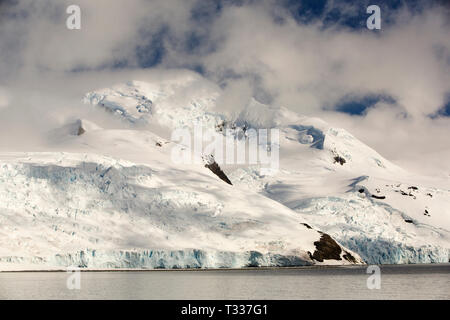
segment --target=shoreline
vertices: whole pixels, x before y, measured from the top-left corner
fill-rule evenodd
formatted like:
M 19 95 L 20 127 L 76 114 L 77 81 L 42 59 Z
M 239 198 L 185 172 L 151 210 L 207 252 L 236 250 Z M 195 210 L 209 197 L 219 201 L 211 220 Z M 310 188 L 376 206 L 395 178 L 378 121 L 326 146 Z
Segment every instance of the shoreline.
M 136 269 L 132 268 L 110 269 L 89 269 L 83 268 L 73 269 L 64 269 L 20 270 L 0 270 L 0 274 L 5 273 L 44 273 L 59 272 L 57 273 L 68 272 L 75 270 L 81 272 L 136 272 L 213 272 L 222 271 L 226 272 L 237 271 L 263 271 L 286 270 L 309 270 L 332 269 L 365 269 L 370 265 L 314 265 L 312 266 L 303 266 L 281 267 L 255 267 L 233 268 L 196 268 L 188 269 L 184 268 L 174 269 Z M 381 268 L 386 267 L 415 267 L 446 266 L 450 267 L 450 263 L 425 263 L 423 264 L 382 264 L 376 265 Z

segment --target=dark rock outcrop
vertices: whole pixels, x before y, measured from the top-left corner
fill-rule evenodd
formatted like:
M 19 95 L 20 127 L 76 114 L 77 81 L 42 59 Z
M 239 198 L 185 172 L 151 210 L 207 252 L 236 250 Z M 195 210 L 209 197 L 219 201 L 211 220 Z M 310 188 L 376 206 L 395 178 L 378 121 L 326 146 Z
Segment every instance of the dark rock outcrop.
M 346 160 L 342 157 L 338 155 L 334 156 L 334 163 L 338 163 L 342 165 L 344 165 L 346 162 Z
M 77 136 L 79 136 L 85 133 L 86 132 L 84 128 L 80 125 L 80 127 L 78 129 Z
M 331 259 L 334 260 L 342 260 L 340 255 L 342 251 L 341 247 L 327 234 L 321 232 L 321 237 L 319 241 L 314 242 L 316 249 L 312 255 L 310 254 L 311 258 L 320 262 Z
M 211 163 L 205 165 L 205 167 L 209 169 L 222 180 L 230 185 L 232 185 L 231 181 L 229 179 L 221 169 L 218 164 L 215 161 Z
M 352 263 L 357 263 L 357 261 L 355 257 L 347 251 L 344 250 L 345 254 L 343 256 L 344 259 Z

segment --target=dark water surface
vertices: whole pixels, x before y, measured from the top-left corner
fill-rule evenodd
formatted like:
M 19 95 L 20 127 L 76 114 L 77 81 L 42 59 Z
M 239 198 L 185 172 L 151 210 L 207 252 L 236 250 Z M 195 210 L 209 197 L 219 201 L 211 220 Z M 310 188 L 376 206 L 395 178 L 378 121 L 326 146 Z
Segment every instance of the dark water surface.
M 204 271 L 137 271 L 115 272 L 79 272 L 80 289 L 68 289 L 67 283 L 70 276 L 69 285 L 76 286 L 73 273 L 59 272 L 8 272 L 0 273 L 0 299 L 441 299 L 450 299 L 450 264 L 444 265 L 415 265 L 381 266 L 381 289 L 368 289 L 367 280 L 372 275 L 366 273 L 367 267 L 346 267 L 324 268 L 318 267 L 287 269 L 216 270 Z

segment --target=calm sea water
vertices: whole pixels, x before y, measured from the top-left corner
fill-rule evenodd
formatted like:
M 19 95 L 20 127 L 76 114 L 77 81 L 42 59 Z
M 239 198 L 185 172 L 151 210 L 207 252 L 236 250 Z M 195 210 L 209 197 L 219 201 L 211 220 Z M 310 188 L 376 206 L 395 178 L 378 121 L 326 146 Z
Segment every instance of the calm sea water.
M 67 279 L 72 275 L 64 272 L 12 272 L 0 273 L 0 299 L 450 299 L 450 264 L 445 265 L 381 266 L 381 289 L 367 289 L 367 280 L 370 275 L 366 273 L 366 267 L 310 268 L 284 269 L 226 270 L 196 271 L 160 271 L 94 272 L 80 272 L 80 289 L 68 290 Z

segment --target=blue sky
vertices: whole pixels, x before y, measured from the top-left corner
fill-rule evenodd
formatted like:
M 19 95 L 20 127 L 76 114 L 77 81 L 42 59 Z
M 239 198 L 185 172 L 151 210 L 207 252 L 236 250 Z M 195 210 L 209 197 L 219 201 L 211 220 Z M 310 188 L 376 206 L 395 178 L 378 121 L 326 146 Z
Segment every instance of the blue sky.
M 378 103 L 382 102 L 388 104 L 394 104 L 395 100 L 392 97 L 380 94 L 369 94 L 362 97 L 346 97 L 341 100 L 343 101 L 338 102 L 334 108 L 339 112 L 347 113 L 353 115 L 363 115 L 369 108 L 373 107 Z

